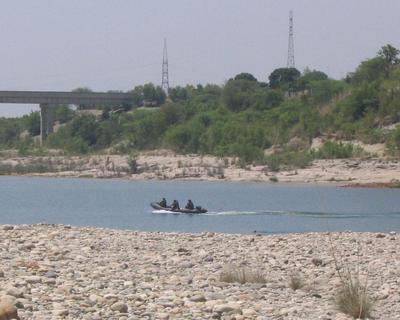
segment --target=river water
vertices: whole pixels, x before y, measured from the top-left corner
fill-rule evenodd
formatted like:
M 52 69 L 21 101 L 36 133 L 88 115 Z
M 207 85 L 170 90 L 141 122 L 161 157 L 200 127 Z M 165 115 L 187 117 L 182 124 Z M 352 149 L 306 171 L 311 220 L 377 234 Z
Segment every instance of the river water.
M 163 231 L 194 232 L 210 231 L 230 233 L 283 233 L 317 231 L 400 231 L 400 189 L 380 189 L 346 188 L 331 186 L 280 184 L 189 181 L 139 181 L 18 177 L 0 177 L 0 224 L 17 224 L 50 223 L 150 231 Z M 182 207 L 190 197 L 196 205 L 201 205 L 209 210 L 208 214 L 200 215 L 172 214 L 155 211 L 149 206 L 150 202 L 158 200 L 165 196 L 169 202 L 178 198 Z

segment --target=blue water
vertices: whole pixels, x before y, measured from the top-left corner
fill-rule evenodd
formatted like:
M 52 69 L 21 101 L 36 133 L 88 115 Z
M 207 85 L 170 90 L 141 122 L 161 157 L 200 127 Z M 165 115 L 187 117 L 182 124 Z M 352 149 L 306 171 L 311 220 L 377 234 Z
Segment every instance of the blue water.
M 0 177 L 0 224 L 17 224 L 50 223 L 138 230 L 147 231 L 168 231 L 191 232 L 213 231 L 231 233 L 251 233 L 255 231 L 263 233 L 284 233 L 314 231 L 400 231 L 400 189 L 381 189 L 343 188 L 331 186 L 219 182 L 149 181 L 99 180 L 17 177 Z M 208 209 L 209 213 L 202 215 L 171 214 L 154 211 L 148 204 L 164 196 L 170 202 L 174 199 L 178 199 L 183 207 L 188 198 Z

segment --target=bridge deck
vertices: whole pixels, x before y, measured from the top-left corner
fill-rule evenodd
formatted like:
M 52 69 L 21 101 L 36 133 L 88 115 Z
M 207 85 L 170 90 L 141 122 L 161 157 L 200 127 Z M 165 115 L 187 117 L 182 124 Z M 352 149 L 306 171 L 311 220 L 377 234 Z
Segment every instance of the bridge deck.
M 0 91 L 0 103 L 38 104 L 47 104 L 50 106 L 64 104 L 77 104 L 75 105 L 84 104 L 92 105 L 113 104 L 132 104 L 132 95 L 128 93 L 104 92 L 68 92 L 46 91 Z

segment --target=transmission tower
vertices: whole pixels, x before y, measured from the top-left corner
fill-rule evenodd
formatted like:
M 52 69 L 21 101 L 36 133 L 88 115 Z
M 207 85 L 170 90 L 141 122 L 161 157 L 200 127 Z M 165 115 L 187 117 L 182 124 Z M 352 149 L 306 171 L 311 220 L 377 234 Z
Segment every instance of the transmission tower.
M 294 45 L 293 26 L 293 13 L 294 12 L 290 11 L 289 18 L 289 32 L 288 49 L 287 64 L 287 68 L 294 68 L 295 66 L 294 49 Z
M 164 91 L 168 94 L 169 90 L 169 81 L 168 68 L 168 64 L 167 45 L 166 38 L 164 38 L 163 60 L 162 63 L 162 81 L 161 86 Z

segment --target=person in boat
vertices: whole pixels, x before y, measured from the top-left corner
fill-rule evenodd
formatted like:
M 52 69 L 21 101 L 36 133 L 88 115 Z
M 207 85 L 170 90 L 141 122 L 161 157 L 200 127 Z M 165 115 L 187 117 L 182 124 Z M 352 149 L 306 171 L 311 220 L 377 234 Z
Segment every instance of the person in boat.
M 174 211 L 179 211 L 180 209 L 179 202 L 176 200 L 174 200 L 171 206 L 171 210 Z
M 167 206 L 167 202 L 165 198 L 162 198 L 162 199 L 159 203 L 160 206 L 166 208 Z
M 193 210 L 194 209 L 194 205 L 192 201 L 189 199 L 185 207 L 185 209 Z

